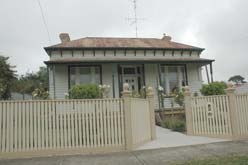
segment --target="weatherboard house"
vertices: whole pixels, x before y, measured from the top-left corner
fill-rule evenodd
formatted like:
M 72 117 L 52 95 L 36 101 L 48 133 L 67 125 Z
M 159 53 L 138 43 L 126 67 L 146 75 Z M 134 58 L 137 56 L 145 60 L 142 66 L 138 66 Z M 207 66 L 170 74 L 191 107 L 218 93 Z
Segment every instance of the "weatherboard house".
M 180 89 L 184 86 L 189 86 L 192 92 L 198 92 L 202 84 L 202 78 L 201 69 L 203 66 L 210 65 L 210 72 L 212 78 L 212 63 L 214 60 L 199 58 L 204 49 L 172 41 L 170 36 L 165 35 L 161 38 L 115 38 L 87 37 L 70 41 L 69 33 L 60 34 L 61 43 L 44 48 L 50 58 L 49 61 L 45 61 L 48 67 L 49 75 L 49 90 L 51 99 L 63 99 L 73 85 L 88 83 L 111 85 L 110 97 L 116 98 L 121 97 L 122 88 L 124 83 L 128 83 L 132 91 L 139 92 L 145 86 L 150 86 L 156 89 L 155 108 L 159 109 L 159 97 L 158 92 L 161 90 L 168 95 L 176 88 Z

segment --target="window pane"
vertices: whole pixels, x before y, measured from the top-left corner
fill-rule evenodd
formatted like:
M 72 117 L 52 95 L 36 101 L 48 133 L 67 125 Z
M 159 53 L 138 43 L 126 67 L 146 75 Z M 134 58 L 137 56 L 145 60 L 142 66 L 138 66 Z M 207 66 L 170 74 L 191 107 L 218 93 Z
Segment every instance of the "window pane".
M 79 74 L 80 78 L 79 80 L 80 84 L 86 84 L 91 83 L 91 72 L 90 67 L 80 67 L 79 70 L 80 76 Z
M 70 70 L 70 85 L 71 87 L 75 85 L 76 83 L 76 68 L 75 67 L 71 67 Z
M 75 75 L 76 73 L 76 68 L 75 67 L 71 67 L 70 69 L 70 73 L 71 75 Z
M 183 66 L 161 66 L 161 85 L 164 89 L 165 92 L 169 94 L 170 93 L 177 89 L 181 88 L 181 87 L 186 85 L 185 67 Z
M 135 74 L 135 68 L 130 68 L 126 67 L 125 69 L 124 67 L 124 74 Z
M 93 83 L 100 84 L 100 67 L 95 67 L 95 82 Z
M 71 87 L 75 85 L 76 83 L 76 76 L 75 75 L 71 75 L 70 80 L 70 85 Z
M 169 66 L 168 68 L 168 72 L 169 86 L 170 92 L 173 92 L 177 87 L 178 89 L 178 72 L 177 67 L 173 66 Z
M 71 67 L 70 70 L 70 87 L 71 87 L 76 84 L 89 84 L 91 83 L 100 84 L 100 67 L 90 66 L 83 66 L 81 67 Z

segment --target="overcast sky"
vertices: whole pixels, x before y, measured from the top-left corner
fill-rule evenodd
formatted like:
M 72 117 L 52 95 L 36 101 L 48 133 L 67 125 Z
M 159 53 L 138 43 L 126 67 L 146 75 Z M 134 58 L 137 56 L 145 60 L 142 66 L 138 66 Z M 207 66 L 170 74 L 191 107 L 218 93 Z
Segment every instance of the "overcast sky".
M 135 37 L 135 29 L 127 20 L 128 17 L 133 17 L 133 11 L 132 0 L 40 0 L 51 38 L 50 44 L 43 21 L 37 0 L 0 0 L 0 54 L 10 57 L 11 64 L 16 66 L 17 74 L 23 74 L 27 72 L 37 71 L 40 66 L 44 65 L 43 61 L 48 60 L 48 57 L 43 48 L 43 47 L 59 43 L 58 35 L 62 32 L 68 32 L 72 40 L 88 36 L 105 37 Z M 247 51 L 248 43 L 248 0 L 242 0 L 151 0 L 137 0 L 137 10 L 138 16 L 145 19 L 139 22 L 139 37 L 154 37 L 161 38 L 164 32 L 172 37 L 172 40 L 205 48 L 206 49 L 200 57 L 214 59 L 214 76 L 215 80 L 227 80 L 231 75 L 239 74 L 248 79 L 248 55 Z

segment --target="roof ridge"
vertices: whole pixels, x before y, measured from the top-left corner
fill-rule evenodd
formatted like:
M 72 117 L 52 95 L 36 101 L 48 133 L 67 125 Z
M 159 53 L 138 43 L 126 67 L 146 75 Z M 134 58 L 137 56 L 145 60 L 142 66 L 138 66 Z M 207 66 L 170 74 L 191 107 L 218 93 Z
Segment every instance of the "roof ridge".
M 100 39 L 152 39 L 163 40 L 159 38 L 145 37 L 137 37 L 139 38 L 133 37 L 87 37 L 89 36 L 82 38 L 79 39 L 84 39 L 89 38 L 89 39 L 93 38 Z

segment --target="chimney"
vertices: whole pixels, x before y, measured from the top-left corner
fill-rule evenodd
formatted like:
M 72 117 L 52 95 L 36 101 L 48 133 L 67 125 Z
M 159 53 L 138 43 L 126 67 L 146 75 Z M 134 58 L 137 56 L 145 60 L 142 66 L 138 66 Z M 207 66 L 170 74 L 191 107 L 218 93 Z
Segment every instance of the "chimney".
M 171 41 L 172 37 L 171 39 L 171 36 L 167 36 L 164 32 L 162 40 Z
M 60 37 L 61 43 L 65 43 L 70 41 L 70 37 L 68 33 L 62 33 L 58 36 Z

